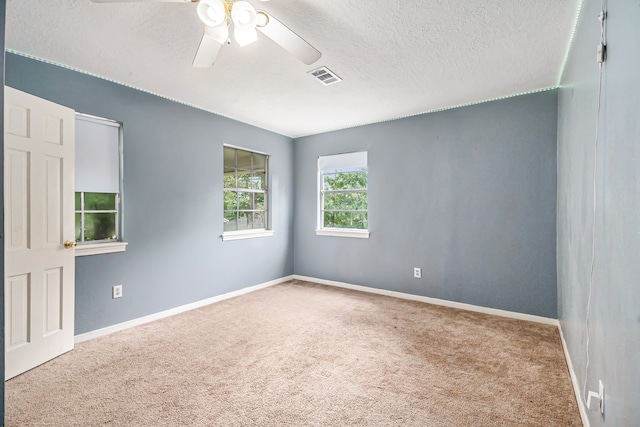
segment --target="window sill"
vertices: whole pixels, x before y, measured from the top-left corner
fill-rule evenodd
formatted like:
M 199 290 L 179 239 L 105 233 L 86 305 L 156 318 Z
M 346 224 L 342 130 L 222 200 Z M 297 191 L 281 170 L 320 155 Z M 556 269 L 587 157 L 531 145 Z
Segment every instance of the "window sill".
M 369 230 L 351 229 L 316 229 L 316 235 L 323 236 L 343 237 L 356 238 L 363 238 L 367 239 L 371 236 Z
M 106 243 L 96 243 L 84 244 L 76 246 L 75 251 L 75 257 L 82 256 L 104 254 L 109 253 L 124 252 L 128 243 L 126 242 L 110 242 Z
M 269 237 L 273 236 L 274 232 L 273 230 L 243 230 L 241 231 L 233 231 L 223 232 L 222 237 L 221 235 L 223 241 L 228 241 L 246 239 L 265 237 Z

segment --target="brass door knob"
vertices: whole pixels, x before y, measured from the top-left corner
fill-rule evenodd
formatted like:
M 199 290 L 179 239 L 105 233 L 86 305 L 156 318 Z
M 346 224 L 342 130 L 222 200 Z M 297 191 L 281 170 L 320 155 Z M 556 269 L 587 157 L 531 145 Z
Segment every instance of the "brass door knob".
M 64 247 L 67 249 L 73 248 L 76 247 L 76 242 L 74 241 L 65 241 L 64 243 Z

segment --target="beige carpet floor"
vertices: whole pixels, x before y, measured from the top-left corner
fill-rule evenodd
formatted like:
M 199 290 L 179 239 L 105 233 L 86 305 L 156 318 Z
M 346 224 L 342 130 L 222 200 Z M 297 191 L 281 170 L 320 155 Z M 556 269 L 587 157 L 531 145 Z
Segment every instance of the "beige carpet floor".
M 6 382 L 6 426 L 577 426 L 581 423 L 557 328 L 553 327 L 297 281 L 292 281 L 77 345 L 75 350 Z

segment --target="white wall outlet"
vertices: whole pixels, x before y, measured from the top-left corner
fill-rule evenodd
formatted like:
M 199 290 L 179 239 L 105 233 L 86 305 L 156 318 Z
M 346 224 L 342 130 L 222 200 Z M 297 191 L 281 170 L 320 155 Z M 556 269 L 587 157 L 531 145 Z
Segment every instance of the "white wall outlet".
M 414 267 L 414 278 L 421 278 L 421 268 L 417 267 Z
M 123 293 L 122 289 L 122 285 L 116 285 L 112 287 L 112 297 L 113 299 L 122 297 Z
M 589 391 L 588 395 L 587 404 L 588 409 L 593 412 L 599 412 L 604 415 L 604 388 L 603 384 L 601 380 L 599 380 L 599 390 L 597 394 L 595 391 Z
M 599 412 L 600 410 L 600 404 L 601 400 L 596 392 L 592 391 L 588 391 L 587 405 L 588 409 L 593 412 Z

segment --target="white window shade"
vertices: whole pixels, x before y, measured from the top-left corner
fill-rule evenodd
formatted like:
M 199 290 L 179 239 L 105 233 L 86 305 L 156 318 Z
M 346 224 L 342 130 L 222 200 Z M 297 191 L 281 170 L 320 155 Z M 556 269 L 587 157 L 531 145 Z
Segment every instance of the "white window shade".
M 76 157 L 75 163 L 76 183 L 76 192 L 120 193 L 120 185 L 119 136 L 119 123 L 77 115 L 76 120 L 76 145 L 75 149 Z
M 353 168 L 367 167 L 367 152 L 356 152 L 352 153 L 349 153 L 325 156 L 319 156 L 318 161 L 318 169 L 322 171 L 323 170 L 346 169 Z

